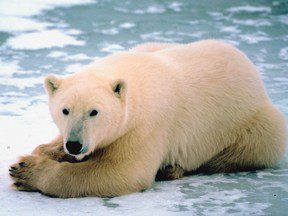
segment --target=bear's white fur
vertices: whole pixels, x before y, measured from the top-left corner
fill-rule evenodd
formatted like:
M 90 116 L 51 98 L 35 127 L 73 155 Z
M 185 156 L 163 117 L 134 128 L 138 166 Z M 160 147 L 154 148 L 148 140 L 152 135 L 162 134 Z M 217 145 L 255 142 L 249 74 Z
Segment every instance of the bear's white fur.
M 80 163 L 57 163 L 58 172 L 51 174 L 55 179 L 46 177 L 45 182 L 34 187 L 46 193 L 62 197 L 70 197 L 90 195 L 119 195 L 151 187 L 158 169 L 167 165 L 177 166 L 186 171 L 194 171 L 201 167 L 211 171 L 229 171 L 268 167 L 275 165 L 283 155 L 285 150 L 286 132 L 284 116 L 273 106 L 266 92 L 257 70 L 245 55 L 234 47 L 225 43 L 213 40 L 206 40 L 187 44 L 144 44 L 127 51 L 114 54 L 98 60 L 65 79 L 52 76 L 47 77 L 45 84 L 49 97 L 49 105 L 54 120 L 59 128 L 64 145 L 72 136 L 88 148 L 87 152 L 75 156 L 79 159 L 92 153 L 91 159 Z M 98 116 L 89 117 L 89 113 L 94 109 L 98 111 Z M 69 109 L 69 115 L 63 115 L 62 109 Z M 50 161 L 49 169 L 56 165 Z

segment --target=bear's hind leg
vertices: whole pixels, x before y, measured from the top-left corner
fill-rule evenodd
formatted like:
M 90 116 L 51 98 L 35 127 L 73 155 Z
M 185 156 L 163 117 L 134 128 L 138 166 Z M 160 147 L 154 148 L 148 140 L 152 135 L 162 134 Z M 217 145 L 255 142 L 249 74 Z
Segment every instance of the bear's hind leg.
M 285 119 L 282 113 L 279 112 L 276 108 L 271 105 L 267 105 L 256 113 L 253 117 L 240 127 L 234 131 L 237 138 L 235 143 L 231 145 L 215 156 L 209 161 L 198 168 L 196 172 L 212 173 L 221 172 L 225 172 L 246 171 L 267 168 L 274 166 L 282 157 L 285 151 L 286 139 L 286 132 Z
M 171 166 L 173 165 L 169 165 L 163 168 L 164 169 L 159 169 L 156 175 L 155 180 L 158 181 L 166 181 L 179 179 L 183 177 L 185 172 L 183 168 L 176 164 L 177 165 Z

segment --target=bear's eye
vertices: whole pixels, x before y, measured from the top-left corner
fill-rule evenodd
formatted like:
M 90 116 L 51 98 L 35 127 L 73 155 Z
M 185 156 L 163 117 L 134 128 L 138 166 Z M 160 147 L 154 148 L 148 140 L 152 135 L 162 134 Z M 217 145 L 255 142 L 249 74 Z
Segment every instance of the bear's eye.
M 98 111 L 96 110 L 92 110 L 89 115 L 92 117 L 97 115 L 98 113 Z
M 62 110 L 62 112 L 64 115 L 68 115 L 69 114 L 69 110 L 65 108 Z

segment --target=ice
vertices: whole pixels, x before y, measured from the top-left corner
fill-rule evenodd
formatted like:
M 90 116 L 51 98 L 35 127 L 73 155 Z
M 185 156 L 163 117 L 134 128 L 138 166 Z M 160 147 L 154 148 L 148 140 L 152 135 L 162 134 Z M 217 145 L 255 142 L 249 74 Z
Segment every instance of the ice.
M 123 23 L 119 26 L 121 27 L 119 28 L 128 29 L 132 28 L 136 26 L 135 23 L 127 22 Z
M 281 22 L 284 24 L 288 25 L 288 15 L 281 15 L 283 16 L 279 16 L 280 23 Z
M 14 73 L 20 69 L 19 64 L 18 66 L 18 62 L 14 61 L 10 62 L 5 62 L 0 59 L 0 79 L 4 77 L 11 77 Z
M 91 57 L 90 57 L 83 53 L 81 53 L 73 55 L 68 55 L 67 53 L 59 51 L 54 51 L 50 53 L 49 53 L 47 57 L 53 58 L 66 61 L 71 60 L 78 61 L 87 60 L 91 60 Z
M 70 64 L 72 65 L 68 65 L 65 69 L 66 72 L 70 73 L 74 73 L 80 70 L 84 65 L 80 64 Z
M 112 28 L 108 29 L 104 29 L 100 32 L 106 35 L 115 35 L 119 34 L 119 32 L 117 28 Z
M 280 58 L 284 60 L 288 60 L 288 47 L 283 47 L 285 48 L 281 48 L 279 55 Z
M 233 22 L 233 23 L 242 25 L 251 26 L 270 26 L 272 25 L 269 20 L 254 19 L 254 20 L 249 19 L 241 20 L 234 19 Z
M 79 30 L 73 29 L 68 30 L 66 34 L 62 31 L 56 29 L 52 30 L 47 30 L 47 27 L 51 26 L 51 23 L 43 22 L 36 21 L 31 18 L 28 18 L 42 13 L 46 10 L 51 10 L 56 7 L 69 7 L 75 5 L 92 3 L 92 0 L 41 0 L 36 3 L 32 0 L 24 0 L 20 1 L 14 0 L 7 1 L 0 1 L 0 31 L 13 33 L 17 32 L 34 31 L 29 33 L 23 34 L 18 35 L 8 40 L 7 44 L 14 49 L 39 49 L 51 47 L 55 46 L 60 47 L 68 45 L 82 45 L 86 44 L 82 41 L 74 39 L 71 35 L 75 34 L 79 34 Z
M 145 9 L 138 9 L 133 12 L 136 14 L 156 14 L 163 13 L 167 10 L 165 8 L 159 5 L 152 5 L 147 8 Z
M 46 48 L 55 47 L 63 47 L 69 45 L 75 45 L 80 46 L 85 45 L 85 41 L 78 40 L 71 36 L 65 34 L 59 30 L 47 30 L 45 31 L 37 32 L 22 34 L 9 39 L 6 44 L 13 49 L 20 49 L 33 50 Z
M 91 3 L 94 1 L 92 0 L 38 0 L 36 4 L 34 0 L 20 0 L 22 1 L 16 0 L 2 0 L 4 1 L 0 1 L 0 14 L 4 15 L 15 16 L 33 16 L 38 15 L 44 11 L 45 10 L 50 10 L 56 7 L 64 7 L 83 4 Z
M 124 47 L 118 44 L 109 44 L 105 43 L 104 45 L 103 43 L 103 48 L 100 50 L 104 52 L 112 53 L 116 51 L 119 51 L 124 50 Z
M 229 12 L 237 13 L 246 12 L 252 13 L 259 12 L 264 12 L 268 13 L 271 12 L 271 8 L 270 7 L 260 6 L 254 7 L 256 6 L 242 6 L 238 7 L 233 7 L 226 10 Z
M 241 40 L 249 44 L 256 44 L 261 41 L 267 41 L 272 40 L 264 34 L 263 34 L 260 32 L 255 32 L 257 33 L 249 34 L 241 34 L 240 36 Z
M 170 37 L 166 36 L 163 32 L 159 31 L 154 31 L 156 32 L 147 33 L 143 34 L 140 36 L 143 41 L 154 41 L 152 40 L 163 42 L 169 43 L 173 43 L 173 41 L 176 42 L 182 40 L 178 37 L 174 36 L 175 37 Z
M 9 87 L 15 87 L 19 89 L 17 90 L 24 90 L 26 88 L 30 87 L 34 87 L 39 84 L 42 84 L 42 82 L 41 78 L 43 79 L 43 75 L 42 78 L 41 76 L 36 78 L 35 77 L 31 78 L 16 78 L 10 79 L 4 78 L 0 78 L 0 83 L 4 83 Z
M 176 12 L 180 12 L 182 9 L 183 4 L 179 2 L 172 2 L 168 7 Z
M 37 30 L 37 31 L 44 30 L 48 25 L 49 27 L 49 23 L 35 21 L 31 19 L 19 17 L 8 16 L 4 16 L 0 15 L 0 31 L 5 32 L 11 32 L 26 31 L 30 31 Z
M 54 51 L 50 53 L 49 52 L 48 57 L 53 58 L 57 58 L 57 59 L 61 58 L 62 60 L 62 57 L 66 57 L 67 55 L 67 53 L 59 51 Z
M 240 33 L 241 32 L 237 27 L 233 26 L 224 26 L 226 27 L 222 27 L 221 30 L 221 31 L 225 32 L 234 33 Z
M 91 60 L 91 57 L 87 56 L 86 54 L 81 53 L 74 55 L 70 55 L 69 57 L 69 55 L 64 59 L 69 60 L 79 61 L 86 60 Z

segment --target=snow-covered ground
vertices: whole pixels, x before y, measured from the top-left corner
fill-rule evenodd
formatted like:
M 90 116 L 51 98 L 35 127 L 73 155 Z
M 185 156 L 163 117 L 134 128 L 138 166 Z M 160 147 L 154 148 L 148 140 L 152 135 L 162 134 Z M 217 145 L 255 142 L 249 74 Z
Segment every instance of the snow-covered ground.
M 14 163 L 19 155 L 30 153 L 37 145 L 48 141 L 58 133 L 50 118 L 42 85 L 44 76 L 51 73 L 66 75 L 72 73 L 98 56 L 103 56 L 113 52 L 125 49 L 142 42 L 153 41 L 186 43 L 204 38 L 218 38 L 234 44 L 248 54 L 258 67 L 272 100 L 288 116 L 288 110 L 288 3 L 284 0 L 277 0 L 269 2 L 242 1 L 232 2 L 221 0 L 212 3 L 208 0 L 198 1 L 187 1 L 169 0 L 164 2 L 153 0 L 144 1 L 90 0 L 40 0 L 36 2 L 32 0 L 1 0 L 0 5 L 0 207 L 0 215 L 78 215 L 82 213 L 86 215 L 217 215 L 225 214 L 238 215 L 285 215 L 287 210 L 288 196 L 288 154 L 275 169 L 243 173 L 190 176 L 177 181 L 155 183 L 152 189 L 143 192 L 115 198 L 100 198 L 62 199 L 46 197 L 38 193 L 18 192 L 9 188 L 11 181 L 8 174 L 9 164 Z

